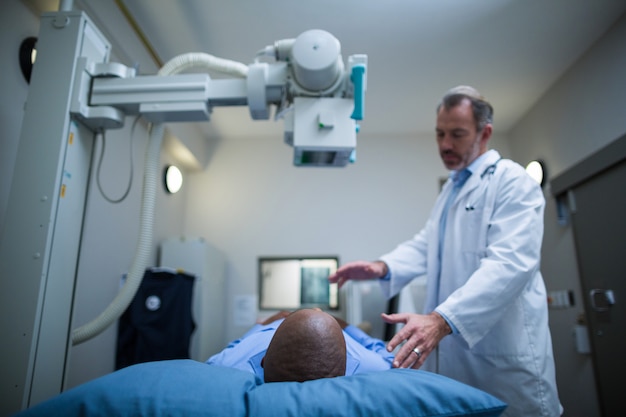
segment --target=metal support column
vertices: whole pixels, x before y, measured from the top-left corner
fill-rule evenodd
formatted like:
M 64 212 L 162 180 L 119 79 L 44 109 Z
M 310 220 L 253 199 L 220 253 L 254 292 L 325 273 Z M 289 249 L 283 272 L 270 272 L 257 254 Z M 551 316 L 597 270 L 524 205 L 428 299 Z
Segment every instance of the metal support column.
M 2 337 L 0 364 L 0 415 L 8 415 L 62 392 L 69 351 L 73 297 L 94 135 L 86 128 L 71 121 L 69 114 L 77 57 L 83 56 L 94 62 L 107 62 L 111 46 L 85 15 L 79 12 L 45 13 L 41 19 L 37 48 L 38 53 L 31 80 L 8 205 L 5 226 L 0 242 L 0 333 Z

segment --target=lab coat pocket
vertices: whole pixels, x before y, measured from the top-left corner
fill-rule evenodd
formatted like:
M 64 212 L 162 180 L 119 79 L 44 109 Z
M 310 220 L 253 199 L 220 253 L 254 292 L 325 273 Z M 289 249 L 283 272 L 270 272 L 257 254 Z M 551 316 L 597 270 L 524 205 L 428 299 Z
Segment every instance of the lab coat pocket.
M 468 209 L 468 206 L 464 205 L 459 208 L 458 222 L 456 231 L 456 235 L 460 237 L 460 247 L 463 252 L 473 252 L 484 251 L 484 240 L 483 236 L 486 232 L 482 230 L 482 221 L 484 212 L 484 208 L 474 206 Z

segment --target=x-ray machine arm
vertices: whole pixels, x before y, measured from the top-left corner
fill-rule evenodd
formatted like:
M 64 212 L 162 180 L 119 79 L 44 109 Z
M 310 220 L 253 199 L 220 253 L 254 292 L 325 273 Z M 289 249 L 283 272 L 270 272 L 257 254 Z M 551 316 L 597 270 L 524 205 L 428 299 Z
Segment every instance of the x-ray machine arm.
M 79 58 L 71 112 L 79 120 L 94 130 L 122 127 L 124 116 L 139 114 L 152 123 L 174 122 L 208 121 L 213 107 L 247 105 L 254 120 L 269 119 L 271 104 L 276 107 L 276 116 L 285 119 L 285 142 L 294 147 L 294 166 L 343 166 L 355 161 L 357 121 L 363 119 L 367 57 L 363 55 L 350 55 L 346 69 L 341 57 L 339 41 L 327 32 L 320 30 L 308 30 L 296 38 L 279 41 L 265 48 L 262 55 L 270 58 L 270 62 L 255 62 L 247 66 L 201 54 L 185 54 L 172 60 L 161 70 L 160 75 L 135 77 L 135 70 L 116 63 L 94 63 L 85 58 Z M 213 79 L 207 74 L 170 75 L 178 69 L 200 64 L 204 62 L 206 66 L 234 74 L 241 78 Z

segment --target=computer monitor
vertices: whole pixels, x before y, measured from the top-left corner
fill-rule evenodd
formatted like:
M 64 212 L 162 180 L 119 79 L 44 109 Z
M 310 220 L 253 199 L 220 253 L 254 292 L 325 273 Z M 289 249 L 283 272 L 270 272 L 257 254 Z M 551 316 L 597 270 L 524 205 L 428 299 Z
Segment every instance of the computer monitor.
M 327 277 L 338 269 L 339 260 L 337 256 L 291 256 L 289 257 L 259 257 L 258 261 L 259 269 L 259 310 L 294 310 L 304 308 L 319 308 L 323 310 L 339 310 L 339 300 L 337 284 L 330 284 Z

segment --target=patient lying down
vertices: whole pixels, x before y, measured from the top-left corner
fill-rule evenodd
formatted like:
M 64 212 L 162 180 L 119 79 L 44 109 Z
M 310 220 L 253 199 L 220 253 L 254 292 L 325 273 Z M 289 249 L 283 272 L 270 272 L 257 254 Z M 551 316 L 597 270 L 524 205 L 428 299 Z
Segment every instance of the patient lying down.
M 230 343 L 226 349 L 210 358 L 206 363 L 251 371 L 268 382 L 303 381 L 347 375 L 372 371 L 390 369 L 393 355 L 386 351 L 384 342 L 369 336 L 358 328 L 317 309 L 302 309 L 292 313 L 282 312 L 271 317 L 263 323 L 255 325 L 241 338 Z
M 408 409 L 411 416 L 467 416 L 472 415 L 499 416 L 506 405 L 488 394 L 439 375 L 405 369 L 397 369 L 360 375 L 352 378 L 331 378 L 336 376 L 390 368 L 392 355 L 387 353 L 383 342 L 368 336 L 357 328 L 335 320 L 329 314 L 313 310 L 300 310 L 288 315 L 284 313 L 254 327 L 241 339 L 234 342 L 207 362 L 228 367 L 207 366 L 192 360 L 159 361 L 130 366 L 76 387 L 27 410 L 18 417 L 131 415 L 136 416 L 168 415 L 203 416 L 249 416 L 306 415 L 347 417 L 357 415 L 406 415 Z M 288 381 L 304 381 L 321 378 L 329 378 L 302 384 Z M 282 384 L 261 383 L 264 374 L 266 382 L 287 381 Z

